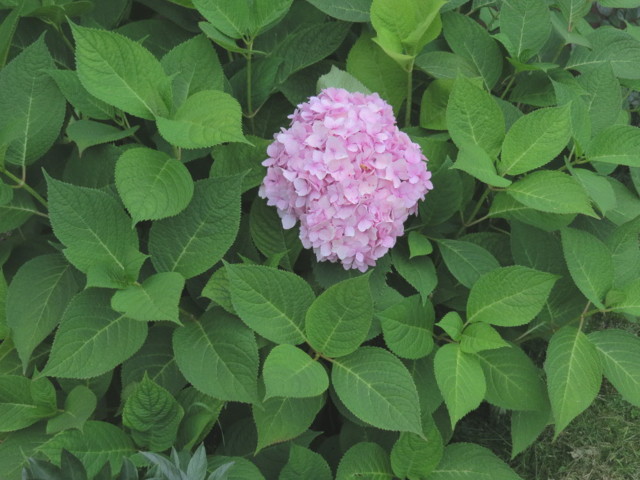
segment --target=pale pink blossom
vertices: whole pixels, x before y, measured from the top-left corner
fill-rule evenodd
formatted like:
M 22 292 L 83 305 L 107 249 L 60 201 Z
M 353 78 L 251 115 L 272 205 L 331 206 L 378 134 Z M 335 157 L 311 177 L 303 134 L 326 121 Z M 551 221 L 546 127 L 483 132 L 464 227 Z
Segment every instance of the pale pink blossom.
M 299 106 L 291 116 L 291 126 L 274 135 L 275 140 L 267 149 L 268 158 L 262 164 L 268 168 L 258 194 L 270 205 L 276 207 L 285 229 L 292 228 L 299 220 L 301 241 L 305 248 L 313 248 L 318 260 L 340 261 L 345 269 L 356 268 L 364 272 L 395 245 L 396 239 L 404 233 L 404 221 L 417 211 L 417 204 L 433 186 L 425 157 L 418 146 L 397 128 L 392 108 L 376 94 L 351 93 L 343 89 L 329 88 Z

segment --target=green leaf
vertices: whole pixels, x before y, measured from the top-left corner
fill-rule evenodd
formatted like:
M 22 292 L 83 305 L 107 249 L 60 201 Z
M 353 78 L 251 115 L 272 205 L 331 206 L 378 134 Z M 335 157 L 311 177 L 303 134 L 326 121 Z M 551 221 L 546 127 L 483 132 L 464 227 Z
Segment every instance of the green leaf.
M 512 57 L 526 61 L 539 52 L 546 42 L 551 32 L 551 22 L 549 10 L 544 0 L 517 0 L 504 2 L 500 9 L 500 33 L 505 37 L 507 49 Z
M 344 0 L 340 2 L 335 2 L 331 0 L 307 0 L 307 1 L 326 14 L 343 21 L 352 22 L 368 22 L 370 18 L 370 12 L 372 0 Z
M 170 119 L 159 115 L 157 122 L 158 129 L 163 138 L 173 145 L 183 148 L 200 148 L 209 147 L 226 142 L 246 142 L 245 138 L 242 132 L 242 114 L 240 105 L 233 97 L 226 93 L 214 90 L 203 90 L 189 96 Z
M 640 269 L 640 250 L 638 246 L 637 236 L 640 231 L 640 217 L 628 222 L 622 224 L 611 233 L 605 241 L 607 246 L 610 250 L 614 272 L 614 287 L 619 289 L 625 287 L 630 288 L 630 284 L 637 279 L 637 273 Z M 640 299 L 640 291 L 637 298 Z
M 90 289 L 77 294 L 70 302 L 61 319 L 51 350 L 48 362 L 42 373 L 49 376 L 65 378 L 89 378 L 98 376 L 111 370 L 135 353 L 143 344 L 147 334 L 147 325 L 118 314 L 110 308 L 110 291 Z
M 67 128 L 66 133 L 70 141 L 76 143 L 80 156 L 88 148 L 94 146 L 119 140 L 129 137 L 137 130 L 138 126 L 124 130 L 114 126 L 90 120 L 83 120 L 81 119 L 69 124 Z
M 261 166 L 261 162 L 265 159 L 265 151 L 272 141 L 249 135 L 245 137 L 252 145 L 245 143 L 229 143 L 222 145 L 214 146 L 212 153 L 214 161 L 211 167 L 210 176 L 214 178 L 235 175 L 244 173 L 242 188 L 243 193 L 252 188 L 261 184 L 266 174 L 266 167 Z
M 22 469 L 29 464 L 28 459 L 36 454 L 36 449 L 49 438 L 39 424 L 35 426 L 12 433 L 5 437 L 0 447 L 0 469 L 6 476 L 8 480 L 19 480 L 22 478 L 21 473 Z
M 256 453 L 268 446 L 295 438 L 306 431 L 311 425 L 317 414 L 324 404 L 324 396 L 318 396 L 307 398 L 285 398 L 279 397 L 266 400 L 260 404 L 253 405 L 252 411 L 258 434 L 258 441 L 256 449 Z
M 472 81 L 464 77 L 460 77 L 456 81 L 450 96 L 447 108 L 446 117 L 447 128 L 456 145 L 461 148 L 467 145 L 478 146 L 491 155 L 497 155 L 499 151 L 505 134 L 504 117 L 500 108 L 491 95 L 479 87 Z
M 70 300 L 80 288 L 79 281 L 72 268 L 60 254 L 38 256 L 22 265 L 14 277 L 7 291 L 6 306 L 6 317 L 7 325 L 11 330 L 11 338 L 16 348 L 25 369 L 35 348 L 54 330 L 63 314 Z
M 499 326 L 513 326 L 524 325 L 533 319 L 541 310 L 550 292 L 558 277 L 552 274 L 517 265 L 513 266 L 503 267 L 483 275 L 474 285 L 470 293 L 467 305 L 468 322 L 483 322 Z
M 203 441 L 215 424 L 225 403 L 202 393 L 191 386 L 179 392 L 177 399 L 186 413 L 179 427 L 176 445 L 181 448 L 188 449 Z
M 23 429 L 33 424 L 42 419 L 54 416 L 57 412 L 55 402 L 55 394 L 51 388 L 53 406 L 50 401 L 44 402 L 35 397 L 33 388 L 34 382 L 27 378 L 21 376 L 7 375 L 0 375 L 0 431 L 7 432 Z M 45 378 L 44 381 L 48 382 Z
M 179 304 L 185 280 L 178 272 L 165 272 L 151 275 L 140 285 L 132 285 L 123 290 L 117 291 L 111 299 L 111 307 L 116 311 L 124 313 L 129 318 L 142 321 L 153 321 L 166 320 L 181 324 L 179 318 Z
M 176 216 L 158 221 L 152 225 L 149 236 L 149 250 L 154 267 L 160 272 L 178 272 L 188 279 L 200 274 L 207 270 L 217 263 L 232 245 L 238 232 L 240 220 L 240 196 L 242 176 L 235 176 L 201 180 L 196 182 L 193 197 L 186 209 Z
M 511 459 L 514 458 L 532 444 L 539 436 L 543 432 L 550 420 L 550 407 L 548 406 L 542 410 L 536 411 L 513 411 L 511 417 L 511 436 L 512 448 Z
M 292 443 L 287 463 L 281 470 L 278 480 L 297 480 L 301 479 L 312 480 L 332 480 L 333 478 L 331 470 L 325 459 L 319 454 L 301 446 Z
M 410 255 L 409 258 L 412 259 L 413 257 L 420 256 L 428 255 L 433 252 L 433 247 L 430 240 L 426 236 L 415 231 L 413 231 L 408 233 L 408 243 Z
M 621 298 L 614 301 L 607 301 L 608 306 L 612 311 L 617 312 L 625 313 L 636 316 L 640 316 L 640 279 L 633 280 L 619 292 L 622 296 Z
M 617 202 L 613 188 L 605 176 L 602 176 L 592 171 L 581 168 L 572 168 L 571 173 L 580 183 L 601 212 L 604 214 L 615 207 Z
M 454 311 L 451 311 L 444 315 L 444 317 L 436 324 L 450 336 L 452 340 L 458 341 L 461 339 L 461 335 L 464 327 L 462 319 L 458 313 Z
M 403 69 L 381 49 L 379 45 L 372 41 L 370 34 L 364 32 L 353 45 L 348 55 L 346 67 L 348 72 L 352 75 L 371 91 L 377 92 L 384 99 L 393 106 L 395 111 L 398 111 L 406 97 L 407 76 Z
M 6 280 L 1 268 L 0 269 L 0 340 L 6 340 L 9 335 L 9 328 L 7 324 L 6 303 L 7 292 L 8 288 Z
M 370 328 L 373 316 L 373 301 L 369 284 L 369 275 L 362 275 L 357 277 L 342 281 L 330 287 L 314 300 L 306 312 L 305 329 L 309 344 L 318 352 L 329 357 L 340 357 L 354 352 L 365 340 Z
M 461 480 L 465 479 L 482 480 L 523 480 L 520 476 L 515 473 L 511 468 L 488 449 L 479 445 L 468 443 L 452 443 L 445 447 L 443 459 L 438 466 L 429 476 L 429 480 Z
M 78 385 L 69 392 L 65 400 L 63 412 L 51 419 L 47 423 L 47 434 L 54 434 L 67 429 L 75 429 L 82 430 L 85 423 L 95 411 L 97 404 L 97 399 L 95 394 L 87 387 L 83 385 Z
M 472 355 L 463 352 L 458 344 L 451 343 L 443 346 L 436 352 L 434 362 L 435 377 L 447 407 L 449 413 L 452 429 L 456 423 L 468 413 L 478 407 L 485 396 L 486 386 L 484 375 L 478 359 Z
M 593 138 L 588 147 L 586 154 L 590 162 L 600 162 L 618 165 L 626 165 L 632 167 L 640 167 L 640 128 L 628 125 L 614 125 L 605 129 Z
M 111 288 L 118 288 L 136 279 L 141 266 L 146 257 L 138 251 L 138 239 L 136 231 L 131 229 L 130 220 L 115 198 L 107 193 L 94 189 L 72 185 L 47 176 L 50 221 L 55 235 L 66 247 L 63 252 L 68 260 L 77 268 L 88 275 L 87 286 L 97 286 Z
M 232 304 L 234 308 L 242 320 L 258 334 L 276 343 L 295 344 L 302 343 L 305 339 L 303 328 L 305 313 L 314 300 L 314 295 L 309 285 L 297 275 L 268 267 L 232 264 L 227 264 L 226 269 L 230 283 Z
M 405 297 L 399 302 L 377 314 L 382 327 L 384 340 L 391 351 L 402 358 L 415 359 L 428 355 L 432 350 L 434 345 L 433 336 L 433 325 L 435 317 L 434 309 L 430 302 L 423 305 L 418 295 Z
M 80 460 L 86 469 L 89 478 L 94 478 L 105 464 L 109 464 L 112 471 L 119 472 L 124 458 L 135 453 L 134 447 L 130 438 L 118 427 L 109 423 L 98 421 L 87 421 L 82 432 L 78 430 L 66 430 L 58 434 L 36 449 L 45 455 L 56 465 L 60 465 L 60 457 L 62 449 L 66 449 Z
M 350 355 L 334 360 L 332 364 L 332 383 L 339 398 L 349 410 L 359 419 L 383 430 L 404 431 L 422 434 L 420 423 L 420 405 L 415 385 L 407 369 L 394 355 L 383 349 L 376 347 L 361 347 Z
M 443 34 L 452 51 L 472 64 L 483 78 L 487 90 L 491 90 L 495 85 L 500 77 L 502 72 L 503 56 L 498 45 L 485 28 L 468 16 L 455 12 L 448 12 L 442 15 Z
M 506 192 L 517 201 L 528 207 L 544 212 L 560 214 L 575 214 L 580 213 L 598 218 L 590 205 L 590 201 L 584 188 L 572 177 L 562 172 L 553 170 L 541 170 L 528 174 L 508 187 Z
M 489 403 L 510 410 L 543 410 L 547 402 L 545 391 L 545 386 L 540 377 L 539 371 L 525 352 L 516 346 L 507 346 L 503 348 L 480 351 L 477 355 L 485 375 L 487 387 L 485 398 Z
M 116 187 L 120 196 L 131 215 L 134 223 L 144 220 L 155 220 L 176 215 L 186 208 L 193 196 L 194 184 L 190 174 L 186 167 L 179 161 L 162 152 L 143 147 L 128 149 L 122 154 L 116 163 L 115 174 Z
M 72 24 L 72 31 L 76 44 L 76 61 L 78 77 L 88 92 L 97 98 L 130 114 L 151 120 L 156 116 L 164 116 L 168 113 L 171 102 L 171 81 L 164 71 L 159 61 L 144 47 L 139 43 L 115 32 L 87 28 Z
M 452 79 L 436 79 L 432 81 L 424 92 L 421 100 L 419 125 L 423 128 L 437 130 L 447 130 L 446 117 L 447 107 L 451 92 L 455 83 Z
M 198 322 L 191 322 L 184 326 L 176 329 L 172 339 L 177 364 L 185 378 L 200 391 L 217 399 L 250 403 L 257 402 L 258 351 L 254 335 L 236 319 L 215 310 L 205 314 Z
M 275 208 L 267 205 L 266 201 L 258 197 L 252 203 L 250 214 L 250 227 L 251 237 L 255 245 L 260 252 L 268 258 L 278 254 L 285 253 L 280 263 L 288 270 L 293 270 L 293 266 L 301 251 L 302 247 L 297 229 L 283 229 L 282 222 Z
M 265 400 L 271 397 L 286 397 L 301 398 L 318 396 L 328 389 L 329 383 L 327 374 L 323 366 L 297 347 L 285 344 L 274 347 L 265 360 L 263 367 L 263 377 L 266 390 Z
M 515 122 L 505 136 L 502 151 L 501 159 L 498 165 L 498 170 L 501 175 L 517 175 L 540 167 L 550 162 L 562 151 L 569 141 L 571 134 L 571 112 L 569 106 L 539 109 L 520 118 Z
M 215 50 L 209 41 L 202 35 L 197 35 L 175 47 L 162 58 L 161 64 L 167 75 L 172 77 L 172 85 L 174 105 L 179 106 L 191 95 L 204 90 L 224 90 L 225 78 L 223 70 Z
M 231 38 L 238 39 L 243 37 L 252 38 L 265 31 L 287 13 L 293 0 L 257 0 L 251 3 L 240 3 L 233 0 L 194 0 L 193 4 L 203 16 L 222 32 Z
M 72 70 L 59 70 L 53 69 L 46 71 L 53 79 L 62 93 L 70 104 L 77 110 L 86 116 L 98 120 L 109 120 L 113 118 L 114 114 L 114 108 L 108 104 L 90 94 L 83 86 L 76 71 Z
M 442 239 L 437 241 L 442 257 L 446 265 L 449 270 L 459 282 L 470 289 L 481 276 L 500 267 L 500 265 L 493 255 L 479 245 L 469 242 L 457 240 Z
M 635 335 L 626 331 L 617 329 L 609 329 L 593 332 L 587 336 L 589 341 L 595 345 L 600 357 L 606 378 L 610 381 L 625 400 L 636 406 L 640 406 L 640 339 Z
M 595 398 L 600 388 L 602 377 L 602 367 L 595 347 L 582 331 L 570 326 L 565 326 L 556 332 L 552 337 L 549 343 L 544 368 L 547 375 L 548 390 L 555 423 L 555 439 L 572 420 L 589 406 Z
M 604 64 L 610 64 L 616 76 L 620 78 L 635 79 L 640 79 L 640 42 L 624 31 L 611 27 L 596 29 L 586 37 L 593 47 L 592 49 L 581 46 L 574 48 L 565 68 L 587 72 L 592 69 L 600 67 Z
M 480 180 L 488 185 L 504 188 L 511 185 L 511 181 L 502 177 L 497 174 L 493 159 L 481 148 L 470 144 L 466 144 L 459 149 L 458 155 L 454 164 L 451 168 L 461 170 Z
M 525 223 L 547 232 L 557 230 L 571 223 L 576 215 L 574 214 L 558 214 L 539 211 L 525 205 L 517 201 L 505 192 L 498 192 L 493 201 L 490 208 L 489 215 L 491 217 L 505 218 L 509 220 Z
M 614 274 L 611 253 L 605 244 L 591 234 L 581 230 L 566 228 L 562 230 L 562 244 L 564 256 L 572 278 L 582 293 L 595 305 L 599 308 L 605 308 L 602 302 L 607 292 L 612 288 Z
M 55 83 L 45 71 L 55 66 L 42 35 L 38 40 L 26 48 L 7 65 L 0 72 L 0 89 L 3 93 L 0 99 L 0 106 L 3 111 L 12 113 L 0 117 L 0 132 L 10 128 L 12 133 L 4 158 L 7 163 L 22 166 L 30 165 L 48 151 L 57 139 L 64 119 L 65 111 L 65 101 Z
M 175 441 L 179 425 L 184 413 L 183 409 L 168 391 L 155 383 L 146 376 L 133 390 L 125 401 L 122 416 L 123 425 L 131 429 L 132 438 L 139 447 L 159 452 L 168 449 Z
M 475 353 L 487 350 L 497 349 L 508 346 L 506 342 L 494 328 L 485 323 L 474 323 L 466 326 L 463 331 L 461 336 L 459 337 L 461 350 L 466 353 Z
M 403 478 L 416 479 L 427 478 L 439 463 L 442 457 L 444 451 L 443 438 L 430 415 L 423 416 L 422 423 L 424 438 L 412 433 L 403 432 L 393 446 L 390 457 L 391 464 L 394 474 L 398 477 Z
M 435 288 L 438 282 L 438 277 L 437 277 L 434 265 L 431 259 L 427 257 L 410 258 L 407 249 L 401 246 L 397 246 L 392 252 L 392 258 L 393 266 L 402 277 L 417 290 L 421 297 L 423 304 L 426 304 L 429 295 Z
M 468 59 L 450 52 L 438 51 L 431 51 L 420 54 L 415 61 L 415 66 L 427 73 L 435 78 L 450 79 L 455 80 L 458 76 L 473 77 L 478 77 L 480 74 L 472 62 Z
M 373 93 L 358 80 L 355 76 L 332 65 L 329 72 L 319 77 L 317 83 L 316 90 L 319 91 L 332 87 L 337 88 L 342 88 L 350 92 L 358 92 L 366 94 L 370 94 Z M 294 82 L 295 76 L 289 79 L 288 82 Z
M 588 111 L 590 119 L 592 134 L 598 134 L 615 123 L 621 110 L 621 95 L 620 84 L 614 73 L 610 64 L 603 64 L 602 66 L 589 70 L 578 77 L 577 80 L 580 85 L 587 93 L 585 99 L 588 107 Z
M 372 480 L 392 480 L 393 474 L 388 453 L 380 446 L 376 443 L 370 442 L 360 442 L 349 448 L 340 461 L 336 474 L 336 480 L 355 480 L 361 478 L 366 478 Z

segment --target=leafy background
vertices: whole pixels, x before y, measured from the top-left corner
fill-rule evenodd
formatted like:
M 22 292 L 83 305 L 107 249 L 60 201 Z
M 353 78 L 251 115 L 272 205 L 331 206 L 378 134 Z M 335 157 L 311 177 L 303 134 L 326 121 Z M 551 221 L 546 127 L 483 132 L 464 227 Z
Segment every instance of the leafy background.
M 388 478 L 441 480 L 522 478 L 463 424 L 471 418 L 509 417 L 512 460 L 532 445 L 544 430 L 556 438 L 596 399 L 603 382 L 636 410 L 640 405 L 640 343 L 634 327 L 640 314 L 640 131 L 637 127 L 640 83 L 640 33 L 635 0 L 459 0 L 422 2 L 417 0 L 256 0 L 248 3 L 231 0 L 0 0 L 0 107 L 0 267 L 0 471 L 7 480 L 24 478 L 311 479 Z M 407 235 L 367 274 L 344 271 L 339 265 L 316 262 L 292 230 L 283 230 L 276 212 L 256 195 L 267 145 L 297 104 L 327 86 L 378 93 L 394 107 L 400 125 L 426 152 L 435 187 L 406 226 Z

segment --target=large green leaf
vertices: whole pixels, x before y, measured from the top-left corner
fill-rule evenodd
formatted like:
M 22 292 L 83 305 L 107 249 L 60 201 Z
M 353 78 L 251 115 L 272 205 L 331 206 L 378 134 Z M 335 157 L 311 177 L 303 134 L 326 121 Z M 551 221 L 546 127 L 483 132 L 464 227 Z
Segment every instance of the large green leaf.
M 488 90 L 492 89 L 500 77 L 502 71 L 503 57 L 498 45 L 485 28 L 468 16 L 455 12 L 448 12 L 442 15 L 442 20 L 444 37 L 454 53 L 469 61 L 481 75 Z
M 60 456 L 62 449 L 66 449 L 80 460 L 86 469 L 88 477 L 93 479 L 107 462 L 110 466 L 112 471 L 119 472 L 124 458 L 135 453 L 134 446 L 130 438 L 117 426 L 101 421 L 88 421 L 82 430 L 66 430 L 58 434 L 38 447 L 37 451 L 43 453 L 56 465 L 60 465 Z
M 285 344 L 274 347 L 265 360 L 263 367 L 263 378 L 266 392 L 265 399 L 272 397 L 286 397 L 301 398 L 318 396 L 328 389 L 329 383 L 327 373 L 323 366 L 297 347 Z
M 187 207 L 193 195 L 194 183 L 188 170 L 181 162 L 162 152 L 143 147 L 129 149 L 122 154 L 116 163 L 115 174 L 116 188 L 135 224 L 144 220 L 155 220 L 176 215 Z
M 168 113 L 171 102 L 171 81 L 164 71 L 159 61 L 142 45 L 117 33 L 72 25 L 72 29 L 76 45 L 76 60 L 78 76 L 82 84 L 90 94 L 103 101 L 133 115 L 147 119 L 152 119 L 156 116 L 164 116 Z
M 511 456 L 512 459 L 532 444 L 544 430 L 551 419 L 550 405 L 547 405 L 544 409 L 536 411 L 513 411 L 511 417 L 511 441 L 512 445 Z
M 588 338 L 595 346 L 600 356 L 605 376 L 614 386 L 626 401 L 636 406 L 640 406 L 640 339 L 631 333 L 623 330 L 615 329 L 607 329 L 589 334 Z
M 51 350 L 48 362 L 43 371 L 45 375 L 64 378 L 89 378 L 98 376 L 111 370 L 135 353 L 143 344 L 147 334 L 147 323 L 135 321 L 113 311 L 110 307 L 110 292 L 105 290 L 88 289 L 76 295 L 72 300 L 62 316 Z
M 54 416 L 57 412 L 55 401 L 55 391 L 50 383 L 49 390 L 50 398 L 46 402 L 34 394 L 34 382 L 27 378 L 15 375 L 0 375 L 0 431 L 7 432 L 23 429 L 45 418 Z M 46 379 L 40 380 L 49 383 Z
M 118 288 L 136 280 L 140 268 L 146 257 L 138 251 L 138 239 L 136 231 L 132 229 L 130 220 L 116 199 L 107 193 L 92 188 L 80 187 L 59 181 L 47 176 L 49 203 L 49 214 L 54 234 L 66 247 L 63 253 L 74 266 L 87 275 L 88 286 L 95 286 L 111 288 Z
M 95 411 L 97 404 L 97 398 L 91 389 L 83 385 L 78 385 L 70 391 L 65 399 L 63 412 L 51 419 L 47 423 L 47 433 L 54 434 L 64 430 L 73 428 L 81 430 L 85 423 Z
M 467 313 L 469 322 L 483 322 L 500 326 L 516 326 L 525 324 L 532 320 L 541 310 L 550 292 L 558 277 L 552 274 L 517 265 L 497 269 L 485 274 L 476 282 L 471 290 L 467 305 Z
M 69 124 L 66 130 L 66 134 L 70 141 L 74 142 L 77 146 L 80 157 L 86 149 L 98 145 L 118 141 L 133 135 L 138 127 L 129 128 L 124 130 L 112 125 L 90 120 L 80 119 Z
M 640 167 L 640 128 L 628 125 L 613 125 L 605 129 L 593 138 L 587 149 L 587 158 L 593 162 L 601 162 L 634 167 Z
M 434 470 L 442 458 L 444 449 L 443 440 L 441 434 L 430 415 L 423 415 L 422 424 L 424 438 L 413 433 L 403 432 L 393 446 L 390 456 L 391 466 L 396 476 L 402 478 L 416 479 L 425 478 Z
M 491 95 L 477 86 L 472 80 L 460 76 L 456 81 L 448 102 L 446 117 L 447 128 L 452 138 L 458 147 L 463 147 L 467 145 L 478 146 L 491 155 L 498 155 L 504 136 L 505 126 L 503 113 Z
M 482 247 L 473 243 L 459 240 L 442 239 L 437 241 L 443 259 L 448 269 L 460 283 L 469 288 L 484 274 L 494 270 L 501 266 L 491 253 Z
M 210 172 L 210 177 L 221 177 L 241 174 L 244 173 L 242 191 L 246 191 L 261 184 L 266 174 L 266 167 L 262 166 L 262 162 L 265 158 L 265 151 L 272 141 L 249 135 L 245 138 L 253 144 L 243 143 L 229 143 L 217 146 L 213 148 L 212 153 L 214 160 Z M 256 198 L 255 202 L 262 199 Z
M 183 276 L 175 272 L 165 272 L 151 275 L 141 284 L 130 286 L 115 293 L 111 301 L 111 305 L 114 310 L 123 313 L 129 318 L 142 321 L 154 321 L 165 320 L 180 323 L 179 316 L 179 303 L 185 283 Z
M 192 387 L 187 387 L 178 394 L 177 399 L 185 412 L 184 417 L 179 427 L 177 440 L 176 443 L 179 447 L 188 449 L 203 441 L 207 435 L 214 426 L 225 403 L 225 402 L 213 398 L 203 393 Z
M 540 170 L 529 174 L 506 188 L 507 193 L 517 201 L 533 209 L 554 214 L 576 214 L 581 213 L 593 217 L 597 217 L 590 204 L 590 200 L 585 190 L 577 180 L 562 172 L 554 170 Z
M 581 331 L 571 326 L 565 326 L 554 334 L 549 343 L 544 368 L 547 375 L 548 390 L 555 423 L 555 438 L 578 415 L 588 407 L 595 398 L 600 388 L 602 377 L 602 368 L 598 354 L 595 347 Z
M 464 480 L 468 479 L 479 480 L 523 480 L 520 476 L 513 471 L 509 466 L 488 449 L 479 445 L 468 443 L 453 443 L 445 447 L 443 458 L 439 465 L 429 476 L 429 480 Z
M 509 346 L 502 348 L 482 351 L 477 354 L 484 372 L 487 385 L 485 398 L 488 402 L 500 407 L 511 410 L 543 410 L 547 403 L 544 384 L 541 379 L 539 371 L 530 358 L 518 346 Z
M 317 396 L 308 398 L 290 398 L 274 397 L 252 407 L 253 416 L 258 434 L 257 452 L 270 445 L 286 441 L 298 436 L 307 430 L 324 404 L 324 396 Z
M 56 141 L 63 123 L 65 111 L 65 101 L 53 80 L 47 75 L 46 70 L 54 68 L 54 62 L 46 46 L 43 36 L 16 56 L 0 73 L 0 89 L 3 93 L 0 97 L 0 108 L 8 114 L 0 116 L 0 131 L 10 131 L 11 133 L 4 159 L 7 163 L 24 166 L 32 163 L 42 156 Z
M 114 108 L 110 105 L 98 99 L 89 93 L 82 85 L 76 71 L 72 70 L 49 70 L 47 73 L 51 76 L 67 100 L 71 105 L 85 116 L 98 120 L 108 120 L 114 117 Z
M 612 286 L 614 273 L 611 253 L 605 244 L 593 235 L 584 231 L 565 227 L 562 231 L 562 244 L 564 256 L 572 278 L 582 293 L 595 305 L 599 308 L 604 308 L 603 301 L 605 296 Z
M 392 253 L 392 259 L 394 267 L 402 277 L 414 287 L 421 296 L 423 304 L 426 304 L 429 295 L 435 288 L 438 282 L 438 279 L 433 261 L 426 256 L 410 259 L 408 249 L 401 245 L 395 248 Z
M 504 42 L 511 56 L 525 62 L 540 51 L 550 35 L 552 26 L 549 9 L 544 0 L 510 0 L 504 2 L 500 9 L 500 31 Z
M 486 388 L 485 378 L 479 361 L 475 356 L 463 352 L 457 344 L 451 343 L 443 346 L 436 352 L 434 362 L 435 377 L 439 388 L 445 401 L 451 422 L 452 429 L 458 421 L 468 413 L 478 407 L 485 396 Z
M 333 478 L 331 470 L 325 459 L 319 454 L 301 446 L 292 443 L 287 463 L 285 464 L 280 473 L 279 480 L 297 480 L 301 479 L 312 480 L 332 480 Z
M 6 319 L 7 325 L 11 330 L 11 337 L 25 368 L 28 363 L 34 348 L 50 334 L 57 325 L 70 300 L 81 287 L 72 267 L 65 260 L 60 254 L 39 256 L 23 264 L 14 277 L 7 291 L 6 306 Z
M 505 136 L 502 148 L 501 160 L 498 165 L 498 170 L 501 175 L 517 175 L 538 168 L 552 161 L 566 146 L 571 136 L 571 109 L 567 106 L 553 108 L 539 109 L 520 118 L 514 123 Z
M 460 148 L 454 164 L 451 168 L 461 170 L 489 185 L 502 188 L 507 187 L 511 184 L 511 181 L 498 175 L 496 171 L 495 161 L 481 148 L 477 146 L 466 144 Z
M 274 269 L 269 267 L 229 264 L 226 268 L 230 283 L 231 297 L 234 308 L 242 320 L 252 329 L 262 336 L 277 343 L 296 344 L 302 343 L 305 339 L 303 328 L 305 314 L 315 298 L 309 285 L 302 279 L 295 274 Z
M 343 0 L 340 2 L 335 2 L 332 0 L 306 0 L 310 3 L 323 12 L 337 19 L 350 22 L 368 22 L 370 18 L 370 12 L 372 0 Z
M 152 225 L 149 238 L 149 250 L 154 267 L 160 272 L 171 271 L 178 272 L 188 279 L 206 271 L 219 261 L 235 240 L 239 228 L 240 218 L 240 195 L 242 176 L 223 177 L 196 181 L 193 197 L 186 209 L 174 217 L 157 221 Z
M 305 330 L 309 344 L 318 352 L 329 357 L 340 357 L 354 352 L 366 338 L 370 328 L 373 316 L 373 302 L 369 282 L 369 275 L 362 275 L 357 277 L 340 282 L 330 287 L 313 302 L 306 313 Z
M 422 436 L 422 429 L 420 425 L 420 405 L 415 385 L 410 374 L 401 362 L 386 350 L 376 347 L 361 347 L 349 356 L 334 359 L 332 365 L 332 383 L 339 398 L 350 411 L 359 419 L 380 429 L 412 432 Z
M 370 442 L 361 442 L 352 446 L 344 455 L 341 459 L 336 474 L 336 480 L 355 480 L 361 478 L 366 478 L 372 480 L 392 480 L 393 474 L 388 454 L 382 447 L 376 443 Z
M 172 117 L 158 116 L 157 123 L 159 132 L 170 144 L 187 149 L 210 147 L 225 142 L 242 142 L 246 141 L 242 132 L 242 114 L 240 104 L 230 95 L 221 91 L 213 90 L 202 90 L 188 97 Z
M 176 329 L 173 338 L 173 347 L 177 364 L 185 378 L 199 390 L 217 399 L 250 403 L 257 401 L 258 352 L 255 335 L 240 322 L 224 313 L 213 310 L 196 322 L 190 322 L 184 326 Z
M 431 303 L 422 304 L 418 295 L 404 297 L 401 301 L 377 314 L 382 327 L 384 340 L 389 349 L 401 358 L 415 359 L 423 357 L 429 354 L 434 347 L 433 334 L 433 326 L 435 315 L 433 307 Z
M 125 401 L 122 414 L 123 425 L 131 429 L 132 438 L 139 447 L 159 452 L 168 449 L 176 439 L 179 424 L 184 414 L 183 409 L 168 391 L 154 382 L 145 375 L 142 381 L 137 384 Z

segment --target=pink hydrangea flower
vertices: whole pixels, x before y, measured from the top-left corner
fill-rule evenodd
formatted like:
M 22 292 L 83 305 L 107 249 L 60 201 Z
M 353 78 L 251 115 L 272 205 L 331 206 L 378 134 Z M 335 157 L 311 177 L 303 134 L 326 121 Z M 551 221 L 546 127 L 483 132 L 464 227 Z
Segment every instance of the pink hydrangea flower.
M 262 163 L 268 170 L 258 194 L 270 205 L 276 207 L 285 230 L 300 222 L 300 238 L 305 248 L 313 248 L 319 261 L 341 262 L 345 269 L 356 268 L 364 272 L 389 250 L 404 232 L 404 221 L 417 211 L 417 204 L 433 186 L 425 157 L 418 146 L 397 128 L 392 108 L 376 94 L 351 93 L 340 88 L 328 88 L 299 106 L 291 116 L 291 126 L 274 135 L 275 140 L 267 149 L 268 159 Z

